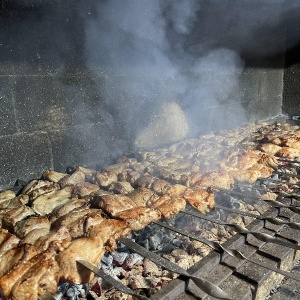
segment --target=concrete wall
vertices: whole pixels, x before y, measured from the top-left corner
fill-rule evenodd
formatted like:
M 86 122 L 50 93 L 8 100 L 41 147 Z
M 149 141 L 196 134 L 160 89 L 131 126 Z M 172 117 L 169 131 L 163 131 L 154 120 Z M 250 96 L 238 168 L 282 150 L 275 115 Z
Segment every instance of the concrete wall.
M 42 1 L 39 6 L 33 1 L 23 1 L 4 1 L 6 7 L 0 11 L 0 166 L 0 189 L 13 185 L 17 179 L 27 180 L 38 177 L 47 169 L 63 171 L 70 165 L 106 165 L 112 162 L 115 157 L 131 149 L 134 136 L 139 129 L 127 130 L 125 125 L 132 122 L 137 112 L 124 116 L 118 106 L 109 104 L 123 101 L 127 94 L 120 92 L 120 99 L 103 99 L 101 90 L 118 89 L 118 78 L 126 77 L 126 72 L 120 73 L 105 71 L 99 66 L 92 71 L 87 67 L 84 38 L 84 30 L 85 24 L 79 10 L 69 9 L 71 5 L 82 5 L 83 1 Z M 273 68 L 250 62 L 241 77 L 243 97 L 230 102 L 220 103 L 216 114 L 216 108 L 209 105 L 204 106 L 201 117 L 207 125 L 207 130 L 215 130 L 224 128 L 224 124 L 230 126 L 239 126 L 236 120 L 240 111 L 235 108 L 237 103 L 245 108 L 248 121 L 253 122 L 257 120 L 266 119 L 281 113 L 283 81 L 283 68 Z M 281 66 L 283 61 L 277 58 Z

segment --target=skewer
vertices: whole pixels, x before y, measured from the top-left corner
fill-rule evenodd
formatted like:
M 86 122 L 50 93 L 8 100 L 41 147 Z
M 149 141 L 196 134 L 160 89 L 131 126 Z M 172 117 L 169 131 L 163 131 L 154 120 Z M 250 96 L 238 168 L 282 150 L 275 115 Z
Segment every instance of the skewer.
M 287 222 L 277 218 L 271 217 L 261 217 L 257 215 L 247 212 L 241 211 L 237 209 L 228 208 L 224 206 L 220 205 L 216 205 L 216 209 L 217 208 L 232 212 L 242 215 L 257 219 L 264 221 L 264 222 L 267 221 L 273 224 L 278 225 L 286 225 L 294 229 L 300 230 L 300 223 L 294 222 Z
M 187 271 L 175 264 L 154 253 L 147 250 L 141 246 L 131 240 L 127 238 L 122 238 L 118 241 L 134 251 L 142 256 L 147 258 L 157 264 L 172 272 L 179 274 L 191 280 L 203 291 L 209 295 L 216 298 L 221 299 L 231 299 L 222 289 L 208 281 L 200 277 L 191 275 Z
M 259 261 L 249 258 L 245 257 L 241 252 L 237 250 L 229 249 L 216 242 L 210 241 L 200 237 L 195 236 L 195 235 L 174 227 L 158 221 L 153 223 L 171 230 L 188 237 L 203 243 L 210 247 L 214 250 L 218 252 L 225 252 L 229 255 L 233 257 L 246 260 L 252 263 L 260 266 L 271 271 L 273 271 L 282 275 L 288 278 L 293 279 L 299 282 L 300 282 L 300 278 L 296 276 L 291 273 L 265 264 Z
M 251 231 L 242 226 L 237 224 L 233 224 L 210 218 L 210 217 L 200 215 L 192 212 L 188 212 L 184 211 L 185 212 L 180 212 L 182 213 L 206 220 L 220 225 L 232 227 L 233 229 L 234 230 L 240 234 L 246 235 L 247 237 L 250 233 L 252 235 L 259 240 L 266 242 L 273 243 L 287 247 L 297 250 L 300 250 L 300 245 L 298 245 L 275 238 L 267 234 L 254 231 Z
M 131 289 L 124 285 L 119 281 L 115 279 L 106 273 L 89 262 L 85 260 L 79 260 L 76 262 L 82 265 L 103 279 L 107 282 L 114 286 L 115 288 L 124 293 L 130 295 L 134 297 L 134 299 L 147 300 L 149 300 L 150 299 L 142 295 L 140 295 L 132 291 Z

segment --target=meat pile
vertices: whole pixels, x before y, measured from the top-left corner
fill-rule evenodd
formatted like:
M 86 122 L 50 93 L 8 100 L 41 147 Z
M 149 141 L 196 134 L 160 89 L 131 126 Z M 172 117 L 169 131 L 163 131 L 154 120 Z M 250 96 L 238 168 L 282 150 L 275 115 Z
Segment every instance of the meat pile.
M 138 151 L 133 155 L 120 157 L 114 165 L 108 166 L 101 170 L 95 170 L 77 166 L 71 174 L 45 171 L 40 179 L 31 181 L 16 195 L 11 189 L 0 193 L 0 287 L 2 294 L 11 299 L 36 299 L 48 292 L 52 294 L 56 293 L 58 281 L 64 280 L 79 284 L 91 282 L 94 275 L 88 270 L 75 262 L 78 260 L 86 260 L 95 265 L 99 263 L 105 252 L 116 250 L 118 238 L 127 236 L 133 231 L 141 230 L 154 221 L 174 218 L 189 205 L 203 214 L 210 212 L 215 206 L 214 190 L 223 189 L 229 190 L 235 182 L 254 183 L 257 179 L 269 177 L 278 167 L 277 156 L 298 157 L 297 148 L 300 144 L 296 142 L 300 133 L 297 127 L 286 124 L 273 124 L 257 128 L 253 126 L 228 132 L 222 132 L 184 141 L 153 151 Z M 271 145 L 278 150 L 271 151 Z

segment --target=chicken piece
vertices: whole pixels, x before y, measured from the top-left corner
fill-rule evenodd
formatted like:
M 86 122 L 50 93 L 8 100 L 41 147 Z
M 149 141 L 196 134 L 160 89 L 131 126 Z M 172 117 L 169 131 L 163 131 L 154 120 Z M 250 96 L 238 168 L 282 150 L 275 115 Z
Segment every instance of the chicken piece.
M 94 276 L 93 272 L 89 271 L 88 269 L 77 262 L 79 260 L 85 260 L 95 265 L 98 265 L 105 251 L 104 246 L 104 242 L 100 234 L 92 237 L 83 237 L 73 240 L 66 249 L 65 249 L 56 256 L 56 259 L 61 270 L 62 278 L 77 284 L 83 284 L 88 283 L 92 280 Z
M 162 195 L 166 193 L 172 186 L 170 183 L 164 180 L 158 178 L 156 179 L 155 179 L 151 187 L 152 190 L 159 195 Z
M 85 177 L 85 181 L 91 183 L 95 184 L 96 182 L 96 175 L 97 171 L 95 170 L 94 170 L 80 166 L 78 166 L 76 167 L 76 171 L 78 171 L 84 173 Z
M 179 184 L 175 184 L 170 187 L 170 188 L 166 193 L 166 195 L 168 195 L 172 197 L 178 197 L 182 195 L 186 191 L 187 187 L 185 185 Z
M 122 211 L 116 214 L 115 217 L 122 220 L 128 222 L 132 230 L 140 230 L 144 228 L 149 225 L 152 221 L 156 221 L 160 219 L 161 217 L 161 213 L 157 210 L 152 209 L 144 207 L 136 207 L 134 208 Z
M 57 230 L 62 226 L 67 226 L 67 227 L 71 224 L 82 218 L 92 211 L 88 208 L 89 207 L 83 206 L 74 209 L 65 214 L 63 214 L 54 221 L 51 225 L 51 230 Z
M 108 191 L 111 191 L 115 193 L 122 194 L 126 195 L 134 190 L 134 189 L 129 182 L 123 181 L 124 182 L 118 181 L 114 182 L 112 182 L 108 189 Z
M 261 153 L 260 156 L 260 157 L 257 162 L 258 164 L 262 164 L 268 167 L 270 167 L 274 169 L 277 169 L 278 167 L 278 161 L 276 157 L 274 155 Z
M 181 183 L 187 186 L 187 187 L 191 187 L 192 186 L 201 179 L 203 175 L 201 173 L 197 172 L 192 172 L 186 176 L 182 176 L 182 179 L 180 183 Z
M 27 194 L 29 197 L 30 202 L 34 201 L 37 197 L 42 195 L 47 194 L 51 192 L 56 191 L 60 189 L 60 187 L 58 183 L 50 183 L 52 184 L 45 185 L 41 187 L 33 189 L 33 190 L 27 193 Z
M 294 148 L 300 150 L 300 133 L 299 131 L 294 133 L 285 135 L 281 137 L 282 145 L 288 147 Z
M 43 216 L 51 213 L 55 208 L 60 206 L 66 203 L 71 199 L 73 192 L 73 186 L 67 185 L 65 187 L 60 190 L 55 191 L 45 194 L 39 196 L 33 201 L 32 208 L 36 213 Z
M 275 155 L 280 157 L 284 157 L 294 159 L 298 157 L 300 157 L 300 150 L 298 149 L 287 147 L 283 147 L 278 151 L 277 151 Z
M 151 175 L 146 173 L 147 174 L 143 174 L 136 180 L 135 185 L 135 186 L 140 187 L 142 187 L 151 188 L 151 187 L 153 183 L 157 178 Z
M 0 202 L 0 210 L 7 209 L 17 208 L 23 205 L 26 205 L 29 201 L 29 196 L 25 194 L 21 194 L 21 195 L 15 197 L 2 202 Z
M 50 223 L 52 223 L 59 218 L 67 214 L 71 211 L 78 208 L 85 206 L 87 206 L 87 200 L 83 199 L 72 198 L 72 199 L 67 202 L 63 205 L 58 207 L 52 211 L 51 215 L 49 218 Z
M 95 192 L 100 189 L 98 185 L 87 182 L 81 182 L 83 183 L 78 183 L 76 186 L 76 192 L 80 198 L 82 198 Z
M 16 197 L 16 195 L 14 191 L 8 190 L 6 190 L 0 193 L 0 205 L 4 202 L 5 202 L 12 199 Z
M 12 290 L 18 281 L 18 285 L 22 280 L 23 275 L 30 270 L 31 267 L 35 265 L 41 265 L 45 261 L 49 259 L 54 258 L 56 253 L 55 253 L 54 249 L 50 248 L 44 252 L 36 256 L 33 250 L 35 248 L 32 246 L 28 247 L 32 252 L 32 254 L 26 253 L 28 254 L 23 256 L 27 259 L 20 263 L 8 273 L 0 278 L 0 291 L 10 299 L 12 299 L 11 294 Z M 13 298 L 16 300 L 26 300 L 32 298 Z M 22 247 L 26 247 L 26 245 L 22 245 Z
M 124 221 L 113 219 L 106 219 L 100 224 L 98 224 L 94 226 L 90 226 L 88 231 L 87 234 L 88 237 L 95 237 L 100 236 L 103 241 L 106 250 L 108 251 L 112 251 L 116 249 L 117 248 L 116 241 L 119 238 L 129 235 L 131 231 L 131 227 L 129 225 L 126 221 Z
M 51 244 L 55 249 L 61 251 L 64 249 L 70 244 L 71 240 L 71 236 L 66 226 L 62 226 L 56 231 L 49 232 L 43 236 L 41 236 L 35 241 L 34 245 L 36 249 L 37 252 L 40 253 L 44 251 L 50 247 Z
M 117 163 L 119 164 L 115 164 L 105 167 L 105 171 L 107 171 L 115 173 L 117 175 L 124 171 L 125 170 L 129 168 L 129 163 Z
M 148 201 L 150 201 L 151 198 L 153 202 L 154 201 L 160 197 L 151 190 L 143 187 L 139 187 L 141 188 L 136 189 L 127 195 L 130 198 L 134 201 L 137 206 L 141 206 L 145 207 L 146 206 Z
M 5 251 L 3 249 L 0 253 L 0 277 L 4 275 L 21 264 L 22 264 L 30 259 L 37 254 L 35 247 L 31 245 L 21 244 L 23 245 L 18 245 L 12 248 Z
M 266 153 L 274 155 L 280 150 L 281 150 L 282 147 L 279 146 L 271 143 L 264 143 L 259 145 L 258 144 L 257 149 Z
M 13 232 L 15 224 L 23 219 L 30 216 L 35 215 L 34 211 L 29 207 L 24 205 L 23 206 L 16 208 L 14 208 L 8 211 L 3 215 L 2 222 L 2 227 L 12 232 Z
M 231 175 L 224 171 L 215 171 L 206 174 L 197 182 L 192 186 L 195 187 L 210 187 L 221 188 L 229 190 L 234 183 L 234 179 Z
M 44 171 L 42 175 L 42 176 L 45 180 L 57 183 L 63 178 L 69 174 L 65 173 L 62 173 L 51 170 L 47 170 L 49 171 Z
M 96 216 L 93 214 L 100 214 L 101 217 L 101 210 L 97 209 L 85 209 L 79 210 L 81 209 L 77 210 L 74 210 L 70 212 L 66 215 L 57 220 L 52 224 L 52 228 L 58 228 L 61 226 L 66 226 L 72 238 L 76 238 L 81 236 L 85 234 L 86 232 L 86 222 L 88 217 L 92 215 L 92 216 Z
M 70 175 L 68 175 L 64 177 L 58 182 L 62 189 L 68 185 L 76 185 L 85 181 L 85 174 L 83 172 L 79 171 L 76 171 Z
M 189 188 L 184 192 L 183 197 L 188 203 L 200 212 L 204 214 L 207 213 L 215 207 L 215 198 L 213 193 L 209 188 L 205 189 L 206 188 L 196 189 L 191 189 Z
M 61 276 L 61 271 L 56 261 L 54 256 L 49 258 L 42 260 L 38 263 L 32 266 L 15 284 L 12 289 L 10 296 L 12 300 L 28 300 L 26 299 L 34 300 L 38 300 L 47 293 L 55 294 L 57 290 L 57 285 L 59 280 Z
M 274 169 L 273 168 L 263 164 L 257 164 L 247 170 L 245 171 L 250 172 L 254 172 L 252 171 L 258 172 L 258 178 L 267 178 L 271 176 L 274 171 Z
M 141 173 L 130 169 L 129 169 L 122 172 L 118 175 L 118 180 L 121 181 L 126 181 L 130 183 L 132 185 L 134 185 L 136 181 L 141 175 Z
M 186 202 L 183 198 L 179 197 L 167 197 L 167 199 L 158 205 L 159 201 L 156 202 L 150 207 L 158 209 L 164 218 L 169 219 L 173 218 L 179 214 L 179 212 L 184 210 L 186 206 Z
M 232 171 L 229 171 L 230 175 L 236 180 L 240 182 L 246 182 L 250 184 L 252 184 L 257 181 L 257 180 L 260 176 L 260 172 L 257 170 L 250 170 L 252 171 L 246 170 L 236 170 Z
M 36 228 L 34 229 L 33 229 L 29 232 L 28 232 L 24 238 L 23 237 L 22 243 L 27 244 L 34 245 L 39 238 L 46 236 L 49 232 L 49 228 Z
M 22 189 L 22 193 L 24 194 L 28 194 L 34 190 L 43 187 L 51 185 L 53 185 L 53 182 L 46 180 L 32 180 Z
M 102 209 L 108 214 L 112 216 L 114 216 L 118 213 L 128 209 L 134 208 L 137 206 L 128 196 L 122 195 L 102 195 L 104 196 L 100 196 L 95 199 L 95 203 L 97 203 L 97 206 Z
M 96 175 L 96 180 L 99 185 L 99 186 L 104 188 L 109 186 L 112 182 L 114 182 L 118 180 L 116 173 L 109 171 L 105 171 L 103 172 L 97 172 Z
M 8 230 L 0 228 L 0 253 L 11 249 L 15 247 L 19 244 L 20 240 L 17 236 L 8 232 Z
M 43 228 L 48 230 L 49 232 L 50 228 L 50 223 L 47 217 L 37 216 L 32 216 L 30 217 L 22 220 L 18 222 L 14 225 L 14 232 L 19 238 L 23 239 L 31 230 L 35 229 L 39 229 Z

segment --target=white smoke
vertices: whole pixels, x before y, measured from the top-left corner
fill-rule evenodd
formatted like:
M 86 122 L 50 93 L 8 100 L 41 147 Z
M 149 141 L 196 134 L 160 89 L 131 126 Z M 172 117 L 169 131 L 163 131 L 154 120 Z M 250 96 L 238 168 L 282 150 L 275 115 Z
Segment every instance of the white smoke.
M 90 69 L 106 73 L 107 81 L 100 89 L 103 99 L 103 111 L 105 115 L 112 114 L 111 119 L 125 129 L 127 135 L 133 138 L 138 137 L 136 142 L 139 146 L 150 147 L 153 138 L 153 145 L 174 140 L 176 126 L 172 132 L 170 124 L 175 124 L 170 121 L 165 133 L 160 133 L 161 138 L 155 139 L 149 132 L 158 131 L 158 124 L 165 124 L 163 120 L 157 121 L 154 116 L 164 111 L 168 118 L 176 120 L 175 108 L 187 123 L 182 138 L 200 133 L 208 129 L 214 129 L 212 123 L 225 127 L 246 121 L 246 115 L 240 101 L 240 76 L 243 71 L 244 64 L 240 54 L 250 52 L 254 54 L 275 53 L 282 50 L 282 40 L 273 36 L 274 30 L 285 24 L 290 24 L 299 13 L 299 1 L 289 0 L 242 1 L 166 0 L 116 0 L 112 1 L 98 1 L 95 16 L 87 21 L 86 38 L 86 46 L 88 50 L 88 62 Z M 233 103 L 234 110 L 227 117 L 223 116 L 222 105 Z M 169 110 L 165 103 L 172 103 Z M 147 135 L 147 139 L 143 137 L 143 133 Z M 164 125 L 159 128 L 164 131 Z

